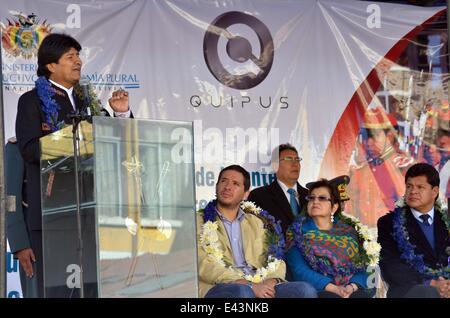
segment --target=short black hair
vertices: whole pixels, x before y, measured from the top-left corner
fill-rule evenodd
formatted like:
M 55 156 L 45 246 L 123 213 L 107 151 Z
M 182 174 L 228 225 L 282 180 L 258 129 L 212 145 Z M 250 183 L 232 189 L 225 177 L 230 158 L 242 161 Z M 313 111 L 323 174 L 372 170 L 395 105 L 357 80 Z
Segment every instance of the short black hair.
M 279 162 L 279 159 L 283 151 L 288 150 L 294 151 L 298 156 L 298 152 L 297 150 L 294 146 L 289 143 L 284 143 L 286 144 L 281 144 L 272 150 L 272 162 Z
M 420 176 L 424 176 L 427 178 L 427 182 L 433 187 L 439 187 L 440 183 L 440 179 L 438 171 L 431 165 L 426 163 L 417 163 L 410 167 L 407 171 L 405 177 L 405 184 L 409 178 L 417 177 Z
M 53 33 L 46 36 L 42 42 L 39 48 L 38 53 L 38 63 L 37 76 L 44 76 L 49 79 L 51 73 L 47 68 L 47 64 L 58 63 L 58 62 L 62 55 L 69 51 L 72 48 L 76 49 L 79 52 L 82 48 L 78 41 L 72 37 L 66 34 Z
M 311 195 L 312 191 L 315 189 L 323 187 L 328 189 L 328 190 L 330 194 L 331 203 L 332 205 L 337 204 L 338 204 L 338 208 L 336 212 L 334 213 L 337 214 L 337 215 L 341 213 L 341 205 L 340 196 L 338 192 L 336 187 L 328 180 L 323 178 L 324 179 L 319 179 L 318 181 L 309 183 L 308 186 L 308 191 L 309 189 L 308 195 Z
M 241 166 L 239 165 L 231 165 L 222 169 L 219 174 L 218 181 L 220 180 L 223 173 L 224 172 L 228 170 L 232 170 L 238 172 L 242 174 L 244 178 L 244 190 L 247 191 L 250 189 L 250 175 L 248 171 Z
M 439 129 L 438 132 L 438 139 L 443 137 L 446 136 L 450 137 L 450 130 L 443 129 Z

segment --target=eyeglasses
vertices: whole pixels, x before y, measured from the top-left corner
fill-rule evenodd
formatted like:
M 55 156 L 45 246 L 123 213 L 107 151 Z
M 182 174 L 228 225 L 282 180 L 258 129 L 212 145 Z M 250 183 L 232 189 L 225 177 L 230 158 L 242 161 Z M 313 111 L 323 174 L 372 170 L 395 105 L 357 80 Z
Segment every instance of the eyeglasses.
M 287 156 L 279 159 L 281 160 L 279 161 L 284 161 L 282 160 L 289 162 L 301 162 L 302 160 L 302 158 L 298 157 Z
M 317 199 L 320 202 L 325 202 L 330 201 L 331 203 L 331 198 L 330 198 L 326 196 L 321 195 L 317 196 L 311 195 L 309 195 L 304 198 L 309 202 L 313 202 Z

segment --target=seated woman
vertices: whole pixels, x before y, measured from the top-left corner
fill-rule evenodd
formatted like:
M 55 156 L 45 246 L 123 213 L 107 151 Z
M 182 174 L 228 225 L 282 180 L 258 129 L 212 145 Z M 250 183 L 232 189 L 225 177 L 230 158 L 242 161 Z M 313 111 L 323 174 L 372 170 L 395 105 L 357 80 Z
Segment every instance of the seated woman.
M 315 287 L 318 292 L 319 297 L 346 298 L 364 298 L 373 297 L 376 291 L 374 281 L 366 270 L 369 265 L 375 267 L 378 261 L 379 247 L 375 237 L 371 237 L 369 229 L 353 217 L 342 213 L 337 189 L 327 179 L 322 179 L 316 182 L 308 184 L 309 192 L 307 199 L 307 216 L 305 211 L 299 215 L 287 232 L 290 247 L 287 253 L 287 263 L 290 268 L 295 281 L 304 281 Z

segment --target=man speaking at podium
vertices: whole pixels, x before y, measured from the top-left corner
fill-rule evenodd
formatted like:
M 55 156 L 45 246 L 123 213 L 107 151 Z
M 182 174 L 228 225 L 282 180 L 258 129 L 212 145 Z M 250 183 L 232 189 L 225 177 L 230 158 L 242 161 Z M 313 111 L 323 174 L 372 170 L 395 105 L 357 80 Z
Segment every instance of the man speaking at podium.
M 63 128 L 65 124 L 71 124 L 71 120 L 68 115 L 86 107 L 86 97 L 80 91 L 78 83 L 80 81 L 82 62 L 79 55 L 82 46 L 68 34 L 55 34 L 47 35 L 38 49 L 38 67 L 37 72 L 38 78 L 34 89 L 24 94 L 19 98 L 16 122 L 16 135 L 19 149 L 25 163 L 26 192 L 25 196 L 26 212 L 24 212 L 24 220 L 27 231 L 28 237 L 8 236 L 16 241 L 10 247 L 16 246 L 16 250 L 11 250 L 19 260 L 22 274 L 21 282 L 25 297 L 44 297 L 43 278 L 42 225 L 40 178 L 40 152 L 39 139 L 48 134 Z M 121 90 L 113 92 L 109 102 L 115 117 L 132 117 L 129 105 L 128 92 Z M 27 278 L 23 281 L 25 274 Z M 105 110 L 101 111 L 106 114 Z

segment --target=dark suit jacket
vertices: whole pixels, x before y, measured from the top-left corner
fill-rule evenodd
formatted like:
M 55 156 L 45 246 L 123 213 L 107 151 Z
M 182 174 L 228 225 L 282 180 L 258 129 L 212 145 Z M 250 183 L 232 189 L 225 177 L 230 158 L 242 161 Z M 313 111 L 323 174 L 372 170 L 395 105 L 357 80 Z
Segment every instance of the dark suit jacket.
M 277 181 L 276 179 L 271 184 L 252 190 L 248 198 L 248 200 L 253 202 L 263 209 L 267 211 L 277 219 L 281 221 L 281 225 L 284 233 L 294 220 L 294 216 L 292 213 L 289 201 Z M 306 207 L 307 202 L 305 198 L 308 194 L 308 190 L 304 188 L 299 184 L 297 182 L 297 192 L 299 195 L 300 211 Z
M 27 224 L 29 230 L 41 230 L 41 201 L 40 178 L 40 152 L 39 139 L 51 132 L 43 130 L 42 126 L 45 122 L 45 118 L 36 89 L 34 89 L 22 95 L 19 99 L 16 121 L 16 136 L 21 154 L 25 163 L 25 169 L 27 184 L 28 213 Z M 67 118 L 67 115 L 73 112 L 73 108 L 69 98 L 66 92 L 53 85 L 51 86 L 60 93 L 54 95 L 55 102 L 60 105 L 60 109 L 58 113 L 58 122 L 64 120 L 66 124 L 71 124 L 71 119 Z M 79 108 L 83 106 L 83 101 L 73 94 L 76 107 Z M 108 112 L 104 110 L 103 114 L 109 116 Z
M 25 162 L 25 167 L 27 183 L 27 198 L 29 206 L 28 211 L 27 225 L 29 230 L 41 230 L 41 202 L 40 198 L 41 194 L 40 187 L 40 152 L 39 139 L 51 132 L 42 129 L 45 122 L 45 118 L 36 89 L 34 89 L 20 96 L 18 103 L 18 108 L 16 120 L 16 136 L 21 154 Z M 71 120 L 66 117 L 69 113 L 73 112 L 73 108 L 68 97 L 66 92 L 54 86 L 53 86 L 59 93 L 54 95 L 54 99 L 61 107 L 58 113 L 58 122 L 63 120 L 69 125 Z M 74 100 L 77 107 L 82 107 L 82 101 L 74 95 Z
M 421 284 L 430 279 L 415 270 L 401 259 L 397 245 L 393 238 L 393 213 L 389 213 L 378 220 L 378 240 L 381 245 L 380 264 L 381 272 L 384 280 L 389 284 L 387 297 L 402 297 L 409 289 L 415 285 Z M 448 256 L 446 253 L 446 247 L 450 246 L 450 239 L 444 223 L 436 210 L 433 224 L 435 240 L 435 252 L 431 247 L 413 214 L 408 207 L 406 215 L 406 227 L 412 244 L 416 246 L 415 251 L 416 255 L 420 254 L 424 255 L 424 261 L 427 266 L 434 268 L 448 264 Z
M 5 171 L 6 191 L 8 196 L 13 196 L 15 199 L 15 211 L 10 211 L 6 214 L 7 236 L 12 254 L 31 246 L 26 224 L 27 214 L 27 208 L 22 203 L 25 198 L 23 197 L 22 193 L 24 189 L 24 183 L 25 175 L 24 162 L 20 154 L 17 143 L 8 142 L 5 148 L 5 163 L 6 167 Z
M 17 233 L 8 233 L 9 237 L 15 239 L 16 244 L 13 245 L 26 247 L 25 243 L 29 241 L 37 260 L 36 263 L 35 277 L 37 278 L 37 296 L 41 297 L 43 294 L 43 277 L 42 231 L 41 193 L 40 182 L 40 150 L 39 139 L 52 132 L 43 129 L 43 125 L 46 121 L 36 89 L 34 89 L 20 96 L 18 103 L 18 108 L 16 120 L 16 136 L 21 155 L 25 164 L 25 174 L 27 182 L 26 195 L 28 206 L 25 217 L 22 221 L 22 225 L 14 227 L 21 230 L 21 234 Z M 68 95 L 64 90 L 52 85 L 54 89 L 58 91 L 53 98 L 60 107 L 58 114 L 58 122 L 64 120 L 66 124 L 71 124 L 71 119 L 67 118 L 68 114 L 74 111 Z M 83 107 L 83 101 L 74 94 L 73 97 L 77 108 Z M 21 239 L 19 235 L 25 235 L 23 223 L 25 223 L 29 236 Z M 102 112 L 106 116 L 110 116 L 107 111 Z

